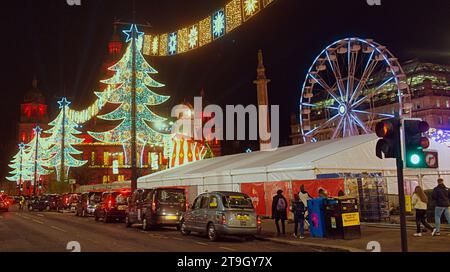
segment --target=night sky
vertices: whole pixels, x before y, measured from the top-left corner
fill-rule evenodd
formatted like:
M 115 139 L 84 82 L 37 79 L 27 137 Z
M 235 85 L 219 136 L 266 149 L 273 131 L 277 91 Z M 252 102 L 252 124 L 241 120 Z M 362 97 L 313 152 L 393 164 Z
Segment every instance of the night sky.
M 402 61 L 414 58 L 450 65 L 450 0 L 411 1 L 383 0 L 380 7 L 367 6 L 366 0 L 276 0 L 273 5 L 230 34 L 207 46 L 189 53 L 170 57 L 147 58 L 149 62 L 160 73 L 154 78 L 167 86 L 157 92 L 171 96 L 170 105 L 190 100 L 204 88 L 208 102 L 222 105 L 229 104 L 256 104 L 256 89 L 252 82 L 256 78 L 257 50 L 263 49 L 267 74 L 271 81 L 269 88 L 270 103 L 280 105 L 281 113 L 280 125 L 282 142 L 288 143 L 289 135 L 290 113 L 297 113 L 301 89 L 305 74 L 315 56 L 328 44 L 338 39 L 352 36 L 372 39 L 384 45 Z M 93 91 L 98 88 L 102 63 L 107 52 L 106 46 L 113 32 L 112 23 L 115 17 L 125 22 L 132 20 L 132 0 L 83 0 L 80 7 L 67 6 L 66 0 L 17 0 L 2 2 L 1 15 L 2 25 L 1 56 L 1 87 L 0 112 L 3 119 L 0 123 L 1 152 L 0 157 L 0 174 L 3 181 L 8 162 L 15 151 L 18 118 L 20 106 L 24 93 L 30 88 L 33 75 L 38 77 L 38 86 L 44 93 L 54 118 L 57 97 L 64 94 L 72 99 L 74 108 L 79 108 L 88 105 L 95 99 Z M 225 4 L 227 0 L 136 0 L 137 14 L 137 23 L 151 22 L 153 32 L 161 33 L 174 31 L 183 26 L 189 25 L 203 18 Z M 168 117 L 170 113 L 167 106 L 167 112 L 161 114 Z

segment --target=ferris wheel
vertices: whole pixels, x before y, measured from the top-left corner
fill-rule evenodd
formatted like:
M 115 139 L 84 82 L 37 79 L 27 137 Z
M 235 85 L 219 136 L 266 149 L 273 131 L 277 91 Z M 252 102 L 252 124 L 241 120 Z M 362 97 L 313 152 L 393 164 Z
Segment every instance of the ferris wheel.
M 308 71 L 303 85 L 300 103 L 300 126 L 299 131 L 304 142 L 324 140 L 371 133 L 375 123 L 380 120 L 393 117 L 397 112 L 399 116 L 409 116 L 412 108 L 409 86 L 406 82 L 406 77 L 403 70 L 398 61 L 386 47 L 368 39 L 352 38 L 347 38 L 335 42 L 325 48 L 316 58 Z

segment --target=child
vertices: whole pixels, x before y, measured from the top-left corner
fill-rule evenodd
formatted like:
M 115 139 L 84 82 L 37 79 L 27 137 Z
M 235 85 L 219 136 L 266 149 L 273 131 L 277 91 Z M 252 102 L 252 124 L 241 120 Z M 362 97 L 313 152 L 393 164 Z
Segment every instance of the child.
M 291 206 L 291 211 L 294 215 L 295 228 L 294 233 L 294 237 L 297 238 L 304 239 L 304 231 L 305 211 L 305 206 L 297 194 L 294 196 L 294 200 Z M 298 235 L 298 229 L 300 226 L 300 235 Z

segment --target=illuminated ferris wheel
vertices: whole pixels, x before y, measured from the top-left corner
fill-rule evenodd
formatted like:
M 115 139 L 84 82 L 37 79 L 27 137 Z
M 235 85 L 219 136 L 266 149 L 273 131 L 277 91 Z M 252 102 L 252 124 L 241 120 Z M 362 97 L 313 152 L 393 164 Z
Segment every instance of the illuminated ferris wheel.
M 300 102 L 300 132 L 304 142 L 332 139 L 371 133 L 375 123 L 380 120 L 392 117 L 397 113 L 401 116 L 409 116 L 412 107 L 409 87 L 406 83 L 406 77 L 398 61 L 386 47 L 371 40 L 356 38 L 347 38 L 335 42 L 324 49 L 314 61 L 307 74 L 302 90 Z

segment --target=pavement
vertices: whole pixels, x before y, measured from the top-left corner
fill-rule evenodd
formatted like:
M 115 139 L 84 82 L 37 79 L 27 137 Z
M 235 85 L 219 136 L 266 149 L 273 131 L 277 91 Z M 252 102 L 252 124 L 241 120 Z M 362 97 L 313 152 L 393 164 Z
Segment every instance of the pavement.
M 293 238 L 294 223 L 286 223 L 286 236 L 276 236 L 276 228 L 273 220 L 262 220 L 262 230 L 261 235 L 257 237 L 260 239 L 288 245 L 307 246 L 321 251 L 344 252 L 369 252 L 374 250 L 374 246 L 382 252 L 401 252 L 400 227 L 396 224 L 368 224 L 362 223 L 361 228 L 361 239 L 345 240 L 321 238 L 312 238 L 307 231 L 304 239 Z M 430 232 L 424 233 L 422 237 L 414 237 L 415 229 L 415 224 L 408 223 L 407 233 L 408 241 L 408 248 L 410 252 L 450 252 L 450 229 L 448 226 L 441 228 L 441 236 L 432 237 Z
M 80 246 L 81 252 L 231 252 L 316 252 L 320 250 L 306 246 L 287 245 L 265 240 L 257 240 L 249 241 L 238 238 L 230 238 L 222 239 L 217 242 L 210 242 L 206 237 L 198 235 L 183 236 L 173 228 L 166 228 L 144 231 L 138 226 L 131 228 L 126 228 L 124 223 L 105 223 L 101 221 L 97 222 L 91 217 L 77 217 L 72 213 L 40 212 L 30 212 L 26 211 L 19 213 L 14 207 L 10 212 L 4 213 L 0 212 L 0 252 L 68 252 L 68 243 L 75 240 Z

